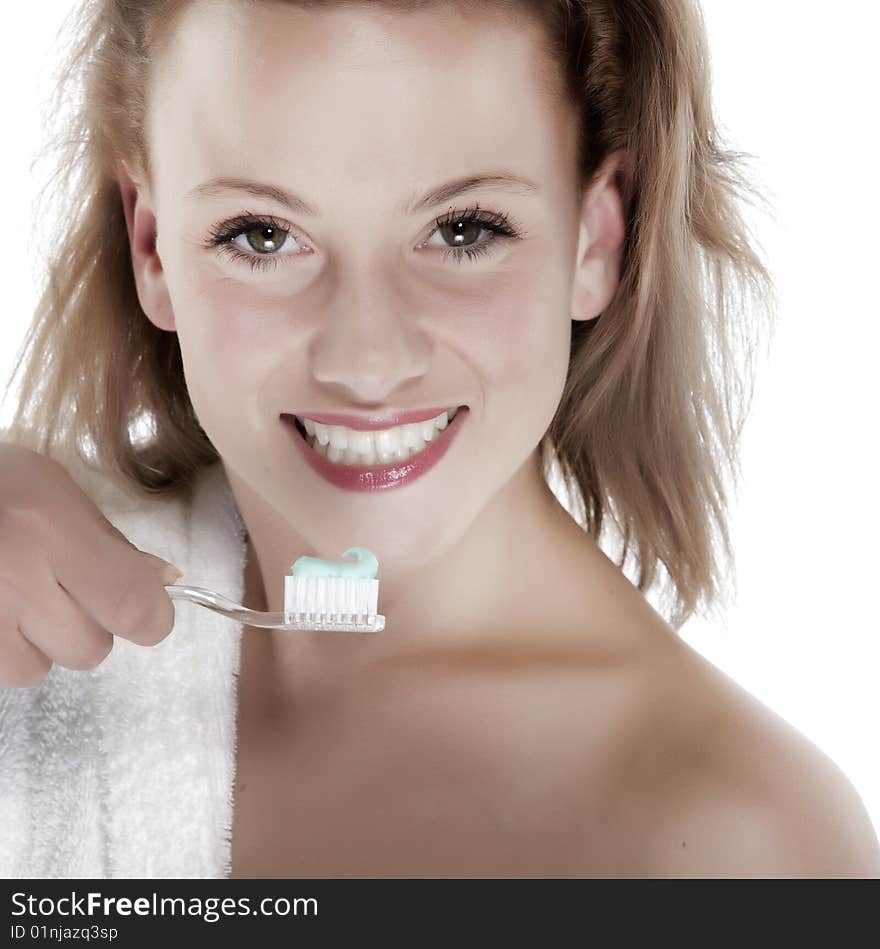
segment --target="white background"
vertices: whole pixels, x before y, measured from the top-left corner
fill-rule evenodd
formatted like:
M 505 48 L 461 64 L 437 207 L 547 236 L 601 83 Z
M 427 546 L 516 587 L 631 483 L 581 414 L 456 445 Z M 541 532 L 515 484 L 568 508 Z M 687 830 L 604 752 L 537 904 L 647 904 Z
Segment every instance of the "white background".
M 880 344 L 877 295 L 878 237 L 876 29 L 866 21 L 871 5 L 844 0 L 830 8 L 813 0 L 768 3 L 757 0 L 705 0 L 717 113 L 729 144 L 757 156 L 751 167 L 773 203 L 775 219 L 748 214 L 779 287 L 780 324 L 770 358 L 764 363 L 744 448 L 744 485 L 734 512 L 733 527 L 739 575 L 738 602 L 721 620 L 692 620 L 681 632 L 688 642 L 827 753 L 851 779 L 880 829 L 880 702 L 878 624 L 875 601 L 880 530 L 877 497 L 877 355 Z M 40 239 L 32 235 L 32 202 L 44 178 L 30 163 L 42 141 L 40 113 L 58 52 L 54 37 L 70 2 L 45 0 L 20 9 L 0 37 L 0 82 L 6 143 L 0 154 L 6 241 L 2 256 L 4 312 L 0 321 L 0 380 L 5 384 L 36 300 L 35 263 L 53 241 L 52 221 L 40 221 Z M 10 403 L 0 412 L 0 424 L 9 423 Z

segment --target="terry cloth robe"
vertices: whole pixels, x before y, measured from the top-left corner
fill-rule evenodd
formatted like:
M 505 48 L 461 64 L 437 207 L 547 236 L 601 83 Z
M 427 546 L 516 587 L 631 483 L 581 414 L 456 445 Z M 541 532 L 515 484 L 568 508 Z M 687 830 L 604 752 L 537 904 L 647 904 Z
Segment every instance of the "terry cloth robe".
M 44 680 L 32 688 L 0 688 L 0 878 L 224 878 L 230 874 L 236 735 L 237 688 L 242 624 L 191 603 L 174 600 L 176 617 L 173 632 L 156 646 L 145 647 L 116 636 L 110 655 L 93 670 L 77 671 L 54 665 Z M 185 572 L 178 582 L 206 588 L 242 602 L 247 533 L 220 461 L 201 471 L 187 500 L 160 498 L 140 500 L 117 487 L 98 470 L 61 455 L 58 459 L 109 520 L 138 548 L 173 563 Z

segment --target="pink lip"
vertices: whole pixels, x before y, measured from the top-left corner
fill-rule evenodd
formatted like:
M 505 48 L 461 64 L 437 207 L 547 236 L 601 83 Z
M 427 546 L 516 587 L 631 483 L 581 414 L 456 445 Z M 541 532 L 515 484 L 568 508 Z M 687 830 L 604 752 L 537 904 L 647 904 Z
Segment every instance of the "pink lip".
M 376 416 L 360 417 L 342 414 L 326 413 L 319 414 L 305 413 L 295 413 L 301 418 L 307 418 L 321 424 L 343 426 L 357 430 L 368 431 L 375 430 L 424 421 L 435 418 L 445 411 L 451 413 L 457 408 L 453 406 L 406 412 L 389 413 L 384 416 Z
M 405 461 L 370 466 L 356 465 L 342 465 L 332 462 L 312 449 L 299 431 L 293 415 L 282 415 L 282 421 L 310 466 L 327 481 L 337 487 L 353 492 L 372 492 L 400 487 L 417 479 L 434 467 L 446 453 L 468 413 L 468 408 L 460 408 L 453 421 L 433 439 L 422 452 Z M 429 414 L 424 417 L 428 419 L 435 417 Z M 310 414 L 309 418 L 321 419 Z

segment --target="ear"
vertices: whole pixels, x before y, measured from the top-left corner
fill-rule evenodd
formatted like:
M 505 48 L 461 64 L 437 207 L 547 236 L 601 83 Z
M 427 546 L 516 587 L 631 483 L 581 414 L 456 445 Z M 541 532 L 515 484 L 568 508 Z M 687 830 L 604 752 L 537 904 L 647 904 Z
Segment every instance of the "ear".
M 134 278 L 141 307 L 148 318 L 159 330 L 176 331 L 176 325 L 162 265 L 156 249 L 157 227 L 151 199 L 148 189 L 137 184 L 122 160 L 116 162 L 116 167 L 129 241 Z
M 571 303 L 572 319 L 578 321 L 595 319 L 608 307 L 619 285 L 625 238 L 625 220 L 624 199 L 620 191 L 619 180 L 621 174 L 625 174 L 626 152 L 616 151 L 605 159 L 583 199 L 579 227 L 579 235 Z

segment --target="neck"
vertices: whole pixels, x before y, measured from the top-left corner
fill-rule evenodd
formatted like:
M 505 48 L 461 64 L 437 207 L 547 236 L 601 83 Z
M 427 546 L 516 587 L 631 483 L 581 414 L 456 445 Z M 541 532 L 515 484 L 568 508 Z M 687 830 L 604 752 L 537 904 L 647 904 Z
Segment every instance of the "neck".
M 425 564 L 383 573 L 380 554 L 379 610 L 386 618 L 385 630 L 374 635 L 246 629 L 245 635 L 259 637 L 274 675 L 298 689 L 320 689 L 387 662 L 478 651 L 502 652 L 573 647 L 582 631 L 572 629 L 573 617 L 596 617 L 599 600 L 607 600 L 609 584 L 628 583 L 560 504 L 544 480 L 535 452 L 474 520 L 465 534 L 438 558 Z M 290 545 L 290 536 L 279 533 L 266 506 L 258 505 L 244 484 L 230 474 L 230 481 L 248 530 L 245 605 L 259 610 L 283 611 L 283 578 L 302 549 Z M 559 630 L 562 636 L 553 642 L 546 630 Z

